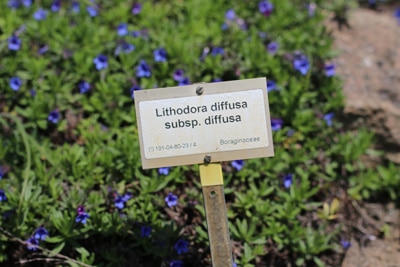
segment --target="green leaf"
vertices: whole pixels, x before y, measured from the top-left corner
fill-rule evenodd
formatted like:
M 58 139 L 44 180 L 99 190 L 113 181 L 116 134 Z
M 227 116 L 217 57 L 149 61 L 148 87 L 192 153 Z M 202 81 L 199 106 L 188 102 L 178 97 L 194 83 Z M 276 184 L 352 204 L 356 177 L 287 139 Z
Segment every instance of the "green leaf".
M 55 248 L 51 250 L 50 255 L 50 256 L 54 256 L 61 252 L 61 251 L 64 247 L 65 246 L 65 242 L 61 242 L 63 243 L 58 244 Z
M 52 243 L 61 243 L 59 242 L 65 243 L 61 241 L 64 241 L 64 238 L 61 236 L 50 236 L 52 237 L 48 237 L 44 240 L 47 242 Z
M 315 264 L 319 267 L 324 267 L 326 266 L 324 262 L 319 258 L 317 257 L 313 257 L 313 260 Z

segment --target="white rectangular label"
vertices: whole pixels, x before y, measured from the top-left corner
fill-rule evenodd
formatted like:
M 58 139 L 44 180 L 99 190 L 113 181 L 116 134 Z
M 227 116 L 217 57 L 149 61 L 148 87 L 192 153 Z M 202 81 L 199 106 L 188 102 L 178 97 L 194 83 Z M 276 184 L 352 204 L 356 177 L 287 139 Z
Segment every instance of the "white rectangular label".
M 269 146 L 267 132 L 267 123 L 263 89 L 255 89 L 253 90 L 241 91 L 207 95 L 176 98 L 145 101 L 139 102 L 140 118 L 142 133 L 144 158 L 151 159 L 190 155 L 204 153 L 230 151 L 258 148 L 265 148 Z

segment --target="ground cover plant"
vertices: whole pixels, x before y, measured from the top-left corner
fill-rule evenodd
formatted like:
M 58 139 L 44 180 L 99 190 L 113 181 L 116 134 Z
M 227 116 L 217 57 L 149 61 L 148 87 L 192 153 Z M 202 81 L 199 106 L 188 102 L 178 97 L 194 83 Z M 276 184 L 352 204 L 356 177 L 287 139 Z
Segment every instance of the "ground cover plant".
M 338 266 L 345 251 L 350 245 L 352 230 L 343 223 L 343 217 L 352 203 L 385 197 L 397 201 L 400 178 L 398 166 L 385 162 L 375 168 L 365 165 L 361 159 L 367 155 L 379 158 L 380 153 L 370 148 L 375 137 L 366 129 L 348 133 L 338 120 L 343 103 L 340 80 L 335 76 L 334 56 L 329 35 L 323 25 L 325 1 L 206 1 L 202 0 L 182 1 L 48 1 L 12 0 L 0 2 L 0 223 L 0 262 L 6 266 L 212 266 L 197 165 L 147 170 L 141 169 L 134 103 L 134 91 L 202 82 L 217 82 L 267 76 L 275 153 L 275 158 L 223 162 L 225 189 L 234 260 L 238 266 Z

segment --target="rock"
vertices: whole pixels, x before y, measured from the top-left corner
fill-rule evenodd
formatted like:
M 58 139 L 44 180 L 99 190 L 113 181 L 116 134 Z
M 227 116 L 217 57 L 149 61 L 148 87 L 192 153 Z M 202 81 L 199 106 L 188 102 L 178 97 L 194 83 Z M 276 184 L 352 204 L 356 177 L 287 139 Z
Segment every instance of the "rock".
M 338 73 L 344 81 L 345 108 L 344 112 L 345 122 L 349 124 L 350 128 L 357 128 L 365 126 L 375 133 L 377 137 L 377 148 L 382 149 L 390 160 L 400 163 L 400 27 L 393 15 L 394 8 L 385 7 L 380 11 L 365 9 L 355 9 L 350 15 L 350 29 L 344 28 L 340 31 L 333 21 L 329 22 L 328 26 L 332 31 L 334 39 L 334 46 L 340 54 L 336 60 Z

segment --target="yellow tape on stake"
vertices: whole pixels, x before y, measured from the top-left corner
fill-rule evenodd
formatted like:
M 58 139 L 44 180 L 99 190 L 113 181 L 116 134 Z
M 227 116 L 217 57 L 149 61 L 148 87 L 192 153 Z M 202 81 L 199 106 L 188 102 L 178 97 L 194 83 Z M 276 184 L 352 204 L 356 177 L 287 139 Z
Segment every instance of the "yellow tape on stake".
M 223 181 L 222 168 L 220 163 L 209 163 L 211 164 L 204 165 L 200 165 L 199 168 L 200 172 L 201 184 L 204 188 L 204 186 L 219 185 L 223 185 Z
M 212 164 L 199 165 L 202 188 L 207 222 L 211 254 L 213 267 L 233 267 L 232 245 L 230 239 L 226 207 L 223 185 L 222 167 L 220 163 L 210 163 Z

